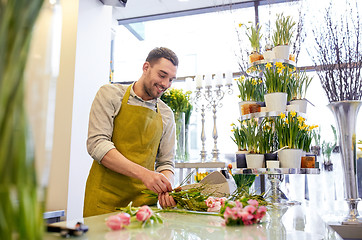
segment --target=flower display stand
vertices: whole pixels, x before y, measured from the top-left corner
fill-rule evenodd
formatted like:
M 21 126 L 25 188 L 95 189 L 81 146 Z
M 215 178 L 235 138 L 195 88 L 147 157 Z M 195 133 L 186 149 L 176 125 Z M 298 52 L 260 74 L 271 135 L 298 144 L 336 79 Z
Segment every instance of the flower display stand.
M 270 188 L 266 190 L 265 195 L 264 193 L 264 198 L 269 200 L 272 203 L 276 205 L 285 205 L 289 206 L 296 205 L 300 205 L 300 202 L 296 201 L 289 200 L 287 196 L 282 192 L 280 188 L 280 184 L 284 179 L 284 174 L 320 174 L 320 168 L 242 168 L 240 169 L 234 169 L 232 173 L 235 174 L 242 174 L 263 175 L 267 175 L 270 183 Z

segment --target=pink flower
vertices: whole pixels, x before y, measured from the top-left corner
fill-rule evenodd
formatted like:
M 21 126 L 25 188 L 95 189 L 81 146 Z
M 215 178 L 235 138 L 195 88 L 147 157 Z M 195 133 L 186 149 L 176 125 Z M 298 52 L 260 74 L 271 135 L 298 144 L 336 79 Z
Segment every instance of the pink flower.
M 223 206 L 224 206 L 225 203 L 227 199 L 224 197 L 220 198 L 217 198 L 216 201 L 220 202 L 220 205 Z
M 226 221 L 230 218 L 232 218 L 233 213 L 231 208 L 230 207 L 226 207 L 224 214 L 223 213 L 224 218 Z
M 253 206 L 257 207 L 259 203 L 258 202 L 257 200 L 251 199 L 246 202 L 250 205 L 254 205 Z
M 214 202 L 213 207 L 210 207 L 206 210 L 209 212 L 219 212 L 221 208 L 221 203 L 219 202 Z
M 236 201 L 235 202 L 236 207 L 241 208 L 243 208 L 243 204 L 239 201 L 238 200 Z
M 206 204 L 208 208 L 213 208 L 215 205 L 216 200 L 212 197 L 208 197 L 205 201 Z
M 252 214 L 253 213 L 256 211 L 256 207 L 252 205 L 249 205 L 244 208 L 244 209 L 250 213 Z
M 266 210 L 267 210 L 265 206 L 260 206 L 257 210 L 255 216 L 256 219 L 260 220 L 265 216 L 266 212 Z
M 137 220 L 142 222 L 148 220 L 153 214 L 153 213 L 149 206 L 145 205 L 141 207 L 140 207 L 136 214 L 136 216 Z
M 124 226 L 126 226 L 130 224 L 130 215 L 127 213 L 119 213 L 119 214 L 108 217 L 107 221 L 106 219 L 106 224 L 110 229 L 115 230 L 119 230 L 124 228 Z

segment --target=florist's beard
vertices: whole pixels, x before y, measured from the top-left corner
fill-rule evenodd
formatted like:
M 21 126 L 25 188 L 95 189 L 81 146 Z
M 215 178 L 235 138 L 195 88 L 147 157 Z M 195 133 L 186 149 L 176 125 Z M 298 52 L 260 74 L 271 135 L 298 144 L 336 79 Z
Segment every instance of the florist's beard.
M 155 99 L 160 98 L 166 89 L 165 89 L 160 92 L 159 91 L 159 90 L 161 87 L 160 88 L 157 84 L 153 84 L 149 89 L 145 84 L 144 89 L 145 93 L 152 99 Z

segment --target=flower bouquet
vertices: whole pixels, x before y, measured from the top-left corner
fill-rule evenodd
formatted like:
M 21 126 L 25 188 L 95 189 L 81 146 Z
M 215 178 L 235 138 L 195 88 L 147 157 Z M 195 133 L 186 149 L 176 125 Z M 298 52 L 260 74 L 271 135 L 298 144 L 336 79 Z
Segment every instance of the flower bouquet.
M 247 200 L 227 201 L 221 208 L 220 212 L 225 220 L 225 225 L 229 226 L 238 225 L 249 225 L 259 223 L 266 213 L 267 209 L 265 206 L 260 206 L 258 201 L 251 199 Z
M 191 103 L 190 94 L 191 96 L 191 91 L 187 91 L 184 93 L 182 89 L 169 88 L 161 97 L 161 100 L 165 102 L 172 110 L 175 116 L 177 145 L 176 152 L 176 159 L 181 160 L 179 161 L 184 161 L 188 160 L 189 155 L 187 146 L 188 140 L 187 135 L 190 117 L 192 112 L 193 107 Z

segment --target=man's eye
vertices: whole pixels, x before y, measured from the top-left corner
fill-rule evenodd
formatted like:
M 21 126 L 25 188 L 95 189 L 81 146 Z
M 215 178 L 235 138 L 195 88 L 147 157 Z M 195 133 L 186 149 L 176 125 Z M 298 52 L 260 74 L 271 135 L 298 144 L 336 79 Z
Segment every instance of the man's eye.
M 158 75 L 162 78 L 165 78 L 167 76 L 165 75 Z

